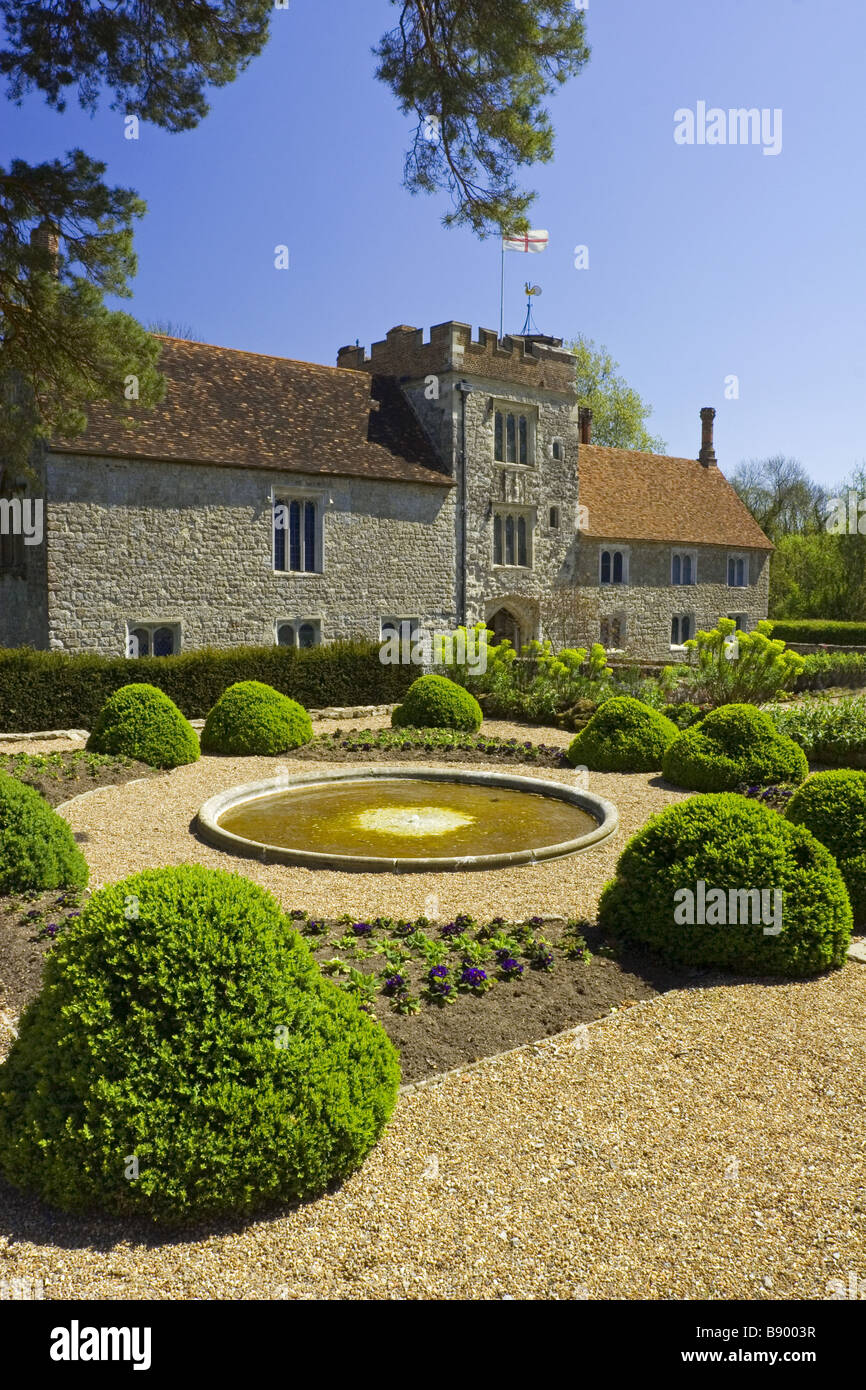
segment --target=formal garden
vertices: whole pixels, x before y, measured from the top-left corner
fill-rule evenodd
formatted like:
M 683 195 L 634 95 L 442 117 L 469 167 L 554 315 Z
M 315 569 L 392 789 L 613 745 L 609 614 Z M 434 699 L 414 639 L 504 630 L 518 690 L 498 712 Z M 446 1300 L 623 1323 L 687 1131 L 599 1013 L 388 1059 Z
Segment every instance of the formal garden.
M 0 704 L 11 727 L 89 730 L 53 752 L 50 739 L 0 742 L 0 979 L 10 1046 L 0 1073 L 0 1176 L 23 1196 L 69 1214 L 206 1231 L 225 1221 L 265 1218 L 336 1191 L 382 1147 L 403 1090 L 442 1077 L 468 1081 L 485 1061 L 566 1038 L 578 1059 L 593 1029 L 623 1025 L 666 998 L 697 1003 L 744 990 L 818 989 L 846 966 L 866 923 L 866 702 L 857 694 L 853 658 L 796 654 L 764 624 L 748 634 L 726 619 L 691 642 L 686 664 L 654 670 L 611 665 L 603 649 L 489 646 L 484 673 L 381 667 L 375 648 L 191 654 L 130 664 L 22 651 L 0 653 Z M 477 779 L 492 822 L 511 814 L 499 790 L 541 792 L 570 813 L 574 796 L 594 825 L 612 804 L 619 823 L 583 853 L 539 853 L 491 869 L 443 870 L 426 857 L 417 873 L 309 867 L 246 840 L 230 855 L 201 833 L 203 803 L 237 785 L 280 799 L 337 776 L 352 784 L 392 767 L 404 786 L 435 768 L 443 779 Z M 442 805 L 403 806 L 389 830 L 409 840 Z M 333 708 L 368 704 L 391 712 L 360 720 Z M 381 783 L 370 782 L 374 816 Z

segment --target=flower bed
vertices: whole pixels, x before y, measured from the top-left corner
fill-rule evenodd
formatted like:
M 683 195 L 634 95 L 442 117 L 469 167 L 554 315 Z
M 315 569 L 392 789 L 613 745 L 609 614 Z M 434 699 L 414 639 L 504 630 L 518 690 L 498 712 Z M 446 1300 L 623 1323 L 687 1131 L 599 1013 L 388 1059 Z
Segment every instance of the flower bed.
M 124 756 L 99 754 L 78 750 L 48 753 L 28 753 L 0 754 L 0 771 L 5 772 L 39 791 L 52 806 L 99 786 L 118 785 L 130 780 L 156 774 L 154 768 Z
M 411 1082 L 591 1020 L 683 983 L 680 975 L 631 955 L 615 958 L 592 924 L 537 917 L 521 923 L 489 922 L 482 927 L 466 914 L 436 926 L 425 919 L 323 920 L 298 911 L 292 914 L 320 968 L 380 1020 L 400 1054 L 403 1081 Z M 0 899 L 0 977 L 6 987 L 2 1007 L 19 1013 L 41 988 L 43 959 L 79 914 L 88 896 L 79 890 Z
M 387 760 L 423 760 L 424 756 L 434 753 L 437 761 L 478 761 L 478 755 L 495 762 L 524 763 L 557 768 L 570 766 L 564 748 L 514 737 L 506 739 L 481 733 L 476 734 L 447 729 L 425 729 L 403 728 L 372 730 L 367 728 L 360 730 L 336 730 L 315 736 L 308 745 L 293 752 L 293 758 L 307 760 L 350 761 L 363 759 L 372 753 L 386 755 Z

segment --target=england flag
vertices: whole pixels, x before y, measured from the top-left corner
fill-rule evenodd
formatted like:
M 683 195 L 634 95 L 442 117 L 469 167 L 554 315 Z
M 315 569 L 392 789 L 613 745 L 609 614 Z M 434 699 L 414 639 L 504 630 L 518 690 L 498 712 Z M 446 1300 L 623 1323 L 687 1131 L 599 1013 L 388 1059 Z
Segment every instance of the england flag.
M 548 246 L 548 230 L 531 230 L 526 233 L 503 237 L 502 245 L 504 250 L 535 253 L 542 252 Z

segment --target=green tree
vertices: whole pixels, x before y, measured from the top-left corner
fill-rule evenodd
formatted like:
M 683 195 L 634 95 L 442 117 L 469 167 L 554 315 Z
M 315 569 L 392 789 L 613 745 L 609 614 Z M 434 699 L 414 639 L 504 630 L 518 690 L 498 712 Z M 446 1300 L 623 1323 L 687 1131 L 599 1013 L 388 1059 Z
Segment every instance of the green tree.
M 0 51 L 0 75 L 7 77 L 9 97 L 19 103 L 26 92 L 37 88 L 57 111 L 65 110 L 67 89 L 76 88 L 80 106 L 94 113 L 105 87 L 113 93 L 112 109 L 125 109 L 172 132 L 194 128 L 208 111 L 204 88 L 229 84 L 265 46 L 274 0 L 141 0 L 107 5 L 101 0 L 17 0 L 0 0 L 5 45 Z
M 571 0 L 391 0 L 401 9 L 397 26 L 373 50 L 379 61 L 377 77 L 392 88 L 402 111 L 417 118 L 414 140 L 405 160 L 404 185 L 413 193 L 447 189 L 455 206 L 443 219 L 445 225 L 466 224 L 482 236 L 502 230 L 519 231 L 528 228 L 527 211 L 536 195 L 518 186 L 517 169 L 554 158 L 554 131 L 544 100 L 585 65 L 589 57 L 583 16 Z
M 650 434 L 646 426 L 653 409 L 618 374 L 618 365 L 607 349 L 580 335 L 567 345 L 575 355 L 578 399 L 580 405 L 590 407 L 593 412 L 592 443 L 648 452 L 664 453 L 666 446 L 661 438 Z
M 154 404 L 164 389 L 156 367 L 160 346 L 129 314 L 106 309 L 104 295 L 129 296 L 128 280 L 135 272 L 131 221 L 143 214 L 144 205 L 131 190 L 107 187 L 102 179 L 106 167 L 77 150 L 60 159 L 34 166 L 17 159 L 0 171 L 0 452 L 12 478 L 24 479 L 28 474 L 33 442 L 52 434 L 73 435 L 85 427 L 87 406 L 94 400 Z M 32 243 L 27 228 L 38 220 L 41 235 Z
M 760 460 L 742 461 L 729 480 L 764 532 L 775 543 L 784 537 L 794 534 L 813 534 L 824 529 L 826 510 L 826 494 L 823 488 L 811 479 L 801 463 L 781 455 Z

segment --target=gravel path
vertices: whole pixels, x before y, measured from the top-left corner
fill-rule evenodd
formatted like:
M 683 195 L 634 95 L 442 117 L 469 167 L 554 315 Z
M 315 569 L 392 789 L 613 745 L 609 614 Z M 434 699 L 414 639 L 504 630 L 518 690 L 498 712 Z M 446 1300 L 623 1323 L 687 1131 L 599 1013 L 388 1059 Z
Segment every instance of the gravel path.
M 158 1242 L 106 1221 L 76 1221 L 4 1192 L 4 1227 L 14 1244 L 0 1255 L 0 1277 L 42 1278 L 48 1298 L 355 1298 L 824 1299 L 829 1278 L 866 1277 L 866 1141 L 863 1120 L 865 969 L 851 965 L 817 982 L 676 992 L 590 1025 L 580 1048 L 570 1037 L 548 1040 L 403 1096 L 383 1139 L 360 1171 L 337 1192 L 280 1217 L 231 1230 Z
M 753 984 L 678 991 L 591 1024 L 585 1031 L 536 1043 L 402 1095 L 391 1124 L 362 1169 L 336 1193 L 272 1219 L 206 1233 L 184 1232 L 167 1239 L 110 1221 L 69 1219 L 3 1187 L 0 1278 L 42 1279 L 48 1298 L 335 1298 L 824 1299 L 829 1278 L 866 1277 L 866 1136 L 862 1080 L 866 1063 L 866 968 L 851 964 L 820 980 L 769 986 Z M 234 867 L 271 888 L 286 906 L 305 904 L 316 911 L 421 912 L 430 888 L 416 876 L 341 876 L 231 860 L 193 839 L 187 827 L 199 804 L 220 787 L 266 775 L 274 760 L 207 760 L 154 781 L 101 790 L 68 809 L 69 822 L 92 837 L 83 845 L 96 881 L 110 881 L 147 864 L 190 861 Z M 590 911 L 625 839 L 651 812 L 682 797 L 646 776 L 591 776 L 590 787 L 618 803 L 622 824 L 616 840 L 571 860 L 436 883 L 441 911 Z M 8 1046 L 9 1023 L 0 1016 L 0 1052 Z

